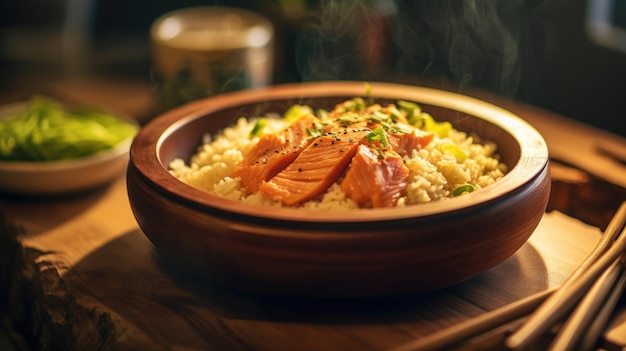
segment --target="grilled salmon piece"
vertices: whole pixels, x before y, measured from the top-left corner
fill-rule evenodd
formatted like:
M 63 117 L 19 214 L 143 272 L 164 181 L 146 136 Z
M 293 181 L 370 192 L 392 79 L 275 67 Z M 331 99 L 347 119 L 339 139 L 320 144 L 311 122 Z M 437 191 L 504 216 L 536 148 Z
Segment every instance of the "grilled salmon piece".
M 278 134 L 269 134 L 261 136 L 257 144 L 245 155 L 243 161 L 232 171 L 232 177 L 240 177 L 242 185 L 248 193 L 255 193 L 263 182 L 267 181 L 291 164 L 312 139 L 307 135 L 307 129 L 313 128 L 314 123 L 318 120 L 314 115 L 305 115 L 295 121 L 288 127 Z
M 289 166 L 268 181 L 259 186 L 259 190 L 275 201 L 279 201 L 286 205 L 295 205 L 314 198 L 323 193 L 330 187 L 344 171 L 356 153 L 362 139 L 368 134 L 369 130 L 332 134 L 326 134 L 317 138 L 305 148 Z
M 411 155 L 411 151 L 426 147 L 434 138 L 434 133 L 421 131 L 416 129 L 409 132 L 386 133 L 390 146 L 390 148 L 396 152 L 401 156 Z
M 402 158 L 396 152 L 389 150 L 382 151 L 382 154 L 366 145 L 359 145 L 358 149 L 352 161 L 344 179 L 341 184 L 342 191 L 349 197 L 364 207 L 370 206 L 375 208 L 395 206 L 398 200 L 403 194 L 406 184 L 409 171 L 403 162 Z

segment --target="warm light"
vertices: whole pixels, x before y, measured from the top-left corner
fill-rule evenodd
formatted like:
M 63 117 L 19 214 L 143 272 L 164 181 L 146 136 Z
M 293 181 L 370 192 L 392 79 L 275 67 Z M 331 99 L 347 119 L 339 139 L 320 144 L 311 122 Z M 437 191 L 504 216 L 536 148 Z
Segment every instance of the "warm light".
M 250 29 L 247 40 L 249 46 L 254 47 L 263 47 L 267 44 L 271 37 L 271 35 L 267 28 L 257 25 Z
M 163 21 L 159 27 L 159 37 L 163 40 L 169 40 L 175 37 L 181 33 L 182 27 L 181 22 L 176 18 L 168 18 Z

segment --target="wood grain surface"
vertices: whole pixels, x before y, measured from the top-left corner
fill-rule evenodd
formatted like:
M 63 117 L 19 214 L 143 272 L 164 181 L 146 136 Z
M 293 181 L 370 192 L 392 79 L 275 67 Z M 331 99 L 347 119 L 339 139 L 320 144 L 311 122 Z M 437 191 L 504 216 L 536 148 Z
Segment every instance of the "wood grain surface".
M 27 233 L 21 240 L 24 250 L 18 253 L 24 264 L 16 273 L 20 278 L 11 290 L 20 294 L 10 313 L 16 322 L 27 321 L 40 349 L 57 350 L 353 350 L 386 350 L 532 294 L 558 285 L 592 248 L 600 234 L 600 229 L 626 196 L 626 168 L 618 157 L 626 147 L 626 141 L 608 132 L 595 130 L 544 110 L 494 97 L 481 96 L 509 109 L 535 126 L 546 138 L 553 159 L 561 162 L 553 163 L 553 190 L 548 209 L 564 211 L 546 213 L 530 240 L 513 257 L 475 279 L 439 292 L 393 300 L 342 301 L 309 300 L 251 295 L 215 286 L 181 269 L 157 254 L 136 224 L 129 206 L 124 179 L 90 192 L 61 198 L 39 199 L 0 196 L 0 211 Z M 90 95 L 85 87 L 62 83 L 55 91 L 64 96 L 79 96 L 82 102 L 105 101 L 115 106 L 128 101 L 125 85 L 113 84 L 113 88 Z M 611 350 L 626 347 L 626 313 L 623 300 L 601 342 L 601 346 Z M 599 143 L 610 150 L 612 154 L 597 151 Z
M 2 199 L 0 209 L 30 232 L 21 242 L 30 250 L 43 290 L 42 296 L 36 297 L 49 317 L 47 328 L 62 336 L 44 339 L 48 342 L 63 342 L 76 349 L 118 349 L 155 350 L 166 349 L 189 350 L 385 350 L 532 294 L 558 285 L 594 245 L 600 234 L 599 230 L 557 212 L 546 214 L 528 243 L 512 257 L 492 270 L 460 285 L 434 293 L 393 299 L 361 300 L 323 300 L 253 295 L 216 286 L 182 269 L 158 254 L 137 226 L 129 207 L 123 178 L 109 186 L 80 196 L 42 202 L 25 199 Z

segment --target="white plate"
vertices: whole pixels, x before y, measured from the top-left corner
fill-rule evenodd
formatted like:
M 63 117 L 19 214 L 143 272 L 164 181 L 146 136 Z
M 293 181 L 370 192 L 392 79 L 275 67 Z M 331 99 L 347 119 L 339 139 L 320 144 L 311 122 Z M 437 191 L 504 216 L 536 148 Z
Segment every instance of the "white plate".
M 28 162 L 0 161 L 0 192 L 27 195 L 56 195 L 81 191 L 102 185 L 119 177 L 125 172 L 129 158 L 128 153 L 133 138 L 128 138 L 114 148 L 92 156 L 68 160 L 44 162 Z M 0 107 L 0 119 L 5 118 L 11 113 L 24 108 L 24 103 L 16 103 Z

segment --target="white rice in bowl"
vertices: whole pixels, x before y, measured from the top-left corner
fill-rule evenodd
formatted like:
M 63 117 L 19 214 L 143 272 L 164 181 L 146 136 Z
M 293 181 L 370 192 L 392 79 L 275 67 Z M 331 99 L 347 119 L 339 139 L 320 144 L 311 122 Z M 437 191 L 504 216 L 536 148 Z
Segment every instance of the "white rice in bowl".
M 452 193 L 461 185 L 470 186 L 472 191 L 479 190 L 499 180 L 507 171 L 507 166 L 500 162 L 496 145 L 488 141 L 482 141 L 477 137 L 452 128 L 444 135 L 435 134 L 433 140 L 425 147 L 413 151 L 411 155 L 403 158 L 409 172 L 405 192 L 395 205 L 400 207 L 452 198 L 457 194 Z M 290 124 L 278 115 L 250 118 L 240 117 L 235 124 L 222 130 L 218 135 L 205 135 L 203 142 L 187 163 L 178 157 L 169 164 L 171 174 L 188 185 L 211 194 L 246 203 L 268 206 L 284 206 L 280 201 L 274 201 L 261 192 L 248 195 L 238 179 L 230 176 L 235 166 L 243 160 L 245 155 L 258 141 L 260 137 L 251 137 L 251 132 L 261 117 L 266 121 L 265 134 L 272 133 L 283 129 Z M 340 184 L 341 176 L 325 193 L 314 199 L 301 203 L 295 207 L 321 210 L 334 209 L 358 209 L 359 205 L 342 192 Z M 454 152 L 449 152 L 451 148 L 461 150 L 465 157 L 455 157 Z

